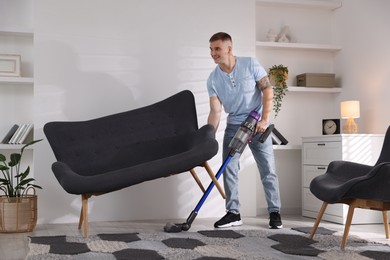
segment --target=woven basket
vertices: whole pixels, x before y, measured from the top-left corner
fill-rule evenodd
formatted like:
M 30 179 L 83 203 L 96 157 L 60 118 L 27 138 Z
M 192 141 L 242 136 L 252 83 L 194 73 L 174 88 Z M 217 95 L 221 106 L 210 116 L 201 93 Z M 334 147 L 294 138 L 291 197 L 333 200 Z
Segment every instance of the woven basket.
M 37 222 L 37 197 L 34 190 L 34 195 L 25 195 L 21 197 L 9 197 L 2 195 L 0 197 L 0 233 L 32 232 L 35 227 Z

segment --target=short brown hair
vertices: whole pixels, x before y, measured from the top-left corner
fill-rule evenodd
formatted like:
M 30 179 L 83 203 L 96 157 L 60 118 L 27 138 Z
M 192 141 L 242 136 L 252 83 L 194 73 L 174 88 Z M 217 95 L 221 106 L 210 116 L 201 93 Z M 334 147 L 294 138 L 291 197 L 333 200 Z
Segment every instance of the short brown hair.
M 230 35 L 224 32 L 217 32 L 219 33 L 215 33 L 210 39 L 209 42 L 214 42 L 220 40 L 224 41 L 228 41 L 232 42 L 232 39 Z

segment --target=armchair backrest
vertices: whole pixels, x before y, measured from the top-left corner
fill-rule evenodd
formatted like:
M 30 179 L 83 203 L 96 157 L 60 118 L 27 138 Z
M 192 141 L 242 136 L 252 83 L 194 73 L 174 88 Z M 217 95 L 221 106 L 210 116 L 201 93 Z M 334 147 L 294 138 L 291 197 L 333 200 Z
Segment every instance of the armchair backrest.
M 390 162 L 390 126 L 389 126 L 386 132 L 385 136 L 384 141 L 380 155 L 377 161 L 376 165 L 383 162 Z
M 186 149 L 186 142 L 180 142 L 175 146 L 169 145 L 169 140 L 179 136 L 184 140 L 186 135 L 198 129 L 197 116 L 194 97 L 191 91 L 185 90 L 154 104 L 133 110 L 85 121 L 61 122 L 49 122 L 44 127 L 44 131 L 57 160 L 66 163 L 74 170 L 83 175 L 95 175 L 109 170 L 113 170 L 131 166 L 152 160 Z

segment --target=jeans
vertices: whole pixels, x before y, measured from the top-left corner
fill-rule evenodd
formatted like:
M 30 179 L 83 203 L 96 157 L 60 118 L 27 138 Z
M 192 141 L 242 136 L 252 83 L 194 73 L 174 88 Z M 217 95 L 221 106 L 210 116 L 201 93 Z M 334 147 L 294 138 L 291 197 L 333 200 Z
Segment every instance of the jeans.
M 269 137 L 263 144 L 256 140 L 260 137 L 258 133 L 248 145 L 253 155 L 260 173 L 261 182 L 262 182 L 268 207 L 268 211 L 269 213 L 277 211 L 279 212 L 281 207 L 278 178 L 275 172 L 274 154 L 272 144 L 272 138 Z M 240 206 L 238 190 L 238 173 L 240 169 L 240 164 L 239 162 L 241 154 L 236 153 L 230 161 L 225 170 L 223 176 L 224 185 L 226 196 L 226 210 L 238 214 L 240 211 Z M 230 150 L 228 145 L 241 125 L 237 125 L 227 124 L 225 131 L 223 143 L 223 160 L 225 160 L 228 155 Z

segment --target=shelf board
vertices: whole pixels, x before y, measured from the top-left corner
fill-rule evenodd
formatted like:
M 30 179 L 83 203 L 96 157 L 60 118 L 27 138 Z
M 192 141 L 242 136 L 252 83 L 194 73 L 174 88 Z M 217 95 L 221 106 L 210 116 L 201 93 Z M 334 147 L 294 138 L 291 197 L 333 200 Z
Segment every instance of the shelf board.
M 0 150 L 19 150 L 26 144 L 0 144 Z M 34 148 L 30 146 L 25 148 L 26 149 L 30 150 Z
M 306 92 L 325 93 L 338 93 L 342 92 L 342 88 L 336 88 L 338 87 L 331 88 L 311 87 L 293 86 L 288 86 L 288 92 Z
M 299 7 L 314 8 L 328 10 L 334 10 L 339 8 L 342 7 L 342 1 L 340 0 L 330 0 L 326 1 L 312 0 L 255 0 L 258 5 L 266 6 L 281 7 L 281 6 L 286 7 Z
M 328 44 L 320 44 L 300 43 L 290 43 L 276 42 L 272 42 L 256 41 L 256 46 L 260 48 L 279 49 L 290 49 L 311 50 L 322 51 L 335 52 L 340 51 L 342 48 L 339 46 L 332 45 Z
M 34 83 L 34 79 L 31 77 L 4 77 L 0 76 L 0 83 L 20 84 L 32 84 Z
M 22 28 L 0 28 L 0 35 L 13 36 L 18 36 L 33 37 L 34 35 L 34 33 L 32 29 Z

